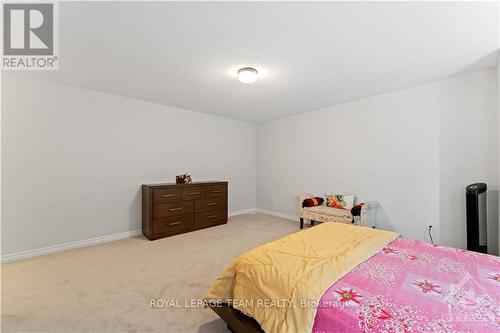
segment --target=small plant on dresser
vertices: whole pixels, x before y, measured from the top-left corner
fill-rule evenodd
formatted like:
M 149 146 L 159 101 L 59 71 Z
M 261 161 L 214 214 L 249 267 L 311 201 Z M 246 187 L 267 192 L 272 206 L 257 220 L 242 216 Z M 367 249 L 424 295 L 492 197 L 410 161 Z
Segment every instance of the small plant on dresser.
M 176 184 L 172 183 L 158 184 L 146 184 L 142 185 L 142 229 L 143 233 L 148 239 L 153 240 L 205 228 L 227 223 L 228 217 L 227 203 L 228 191 L 228 183 L 223 181 L 215 181 L 213 182 L 193 182 L 189 184 Z

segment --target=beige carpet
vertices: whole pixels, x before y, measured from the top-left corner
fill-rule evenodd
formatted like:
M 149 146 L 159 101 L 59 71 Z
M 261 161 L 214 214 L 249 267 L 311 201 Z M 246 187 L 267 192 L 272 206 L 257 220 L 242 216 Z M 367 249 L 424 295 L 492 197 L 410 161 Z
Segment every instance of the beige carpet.
M 2 265 L 2 332 L 203 332 L 228 332 L 224 323 L 210 309 L 198 308 L 150 308 L 151 299 L 173 299 L 181 302 L 202 297 L 215 278 L 235 256 L 253 247 L 299 230 L 298 223 L 261 214 L 245 214 L 230 219 L 227 225 L 220 226 L 150 242 L 142 237 L 133 238 L 34 258 Z

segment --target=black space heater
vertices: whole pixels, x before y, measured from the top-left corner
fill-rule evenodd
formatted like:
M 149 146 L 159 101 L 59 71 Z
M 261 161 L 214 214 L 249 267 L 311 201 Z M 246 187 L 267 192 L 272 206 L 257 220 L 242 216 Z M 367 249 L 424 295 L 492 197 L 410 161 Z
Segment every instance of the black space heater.
M 466 208 L 467 250 L 484 253 L 487 253 L 487 210 L 486 197 L 487 185 L 484 183 L 475 183 L 466 187 Z

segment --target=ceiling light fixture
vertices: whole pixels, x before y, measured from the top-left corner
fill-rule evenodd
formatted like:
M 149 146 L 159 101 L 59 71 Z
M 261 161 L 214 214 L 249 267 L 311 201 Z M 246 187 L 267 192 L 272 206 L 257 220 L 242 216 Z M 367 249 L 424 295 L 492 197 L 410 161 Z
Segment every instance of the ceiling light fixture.
M 258 72 L 255 68 L 247 67 L 238 70 L 238 80 L 243 83 L 252 83 L 256 81 Z

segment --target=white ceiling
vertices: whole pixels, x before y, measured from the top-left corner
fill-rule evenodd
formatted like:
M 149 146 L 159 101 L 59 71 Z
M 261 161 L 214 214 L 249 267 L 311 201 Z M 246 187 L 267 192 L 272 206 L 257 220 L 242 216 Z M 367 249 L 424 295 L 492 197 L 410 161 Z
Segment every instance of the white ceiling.
M 499 2 L 259 2 L 175 2 L 110 2 L 106 3 L 60 2 L 60 70 L 56 72 L 33 72 L 25 74 L 81 87 L 252 122 L 260 122 L 390 91 L 449 76 L 464 71 L 493 66 L 499 46 Z M 236 78 L 237 68 L 254 66 L 260 73 L 258 81 L 251 85 L 239 83 Z

